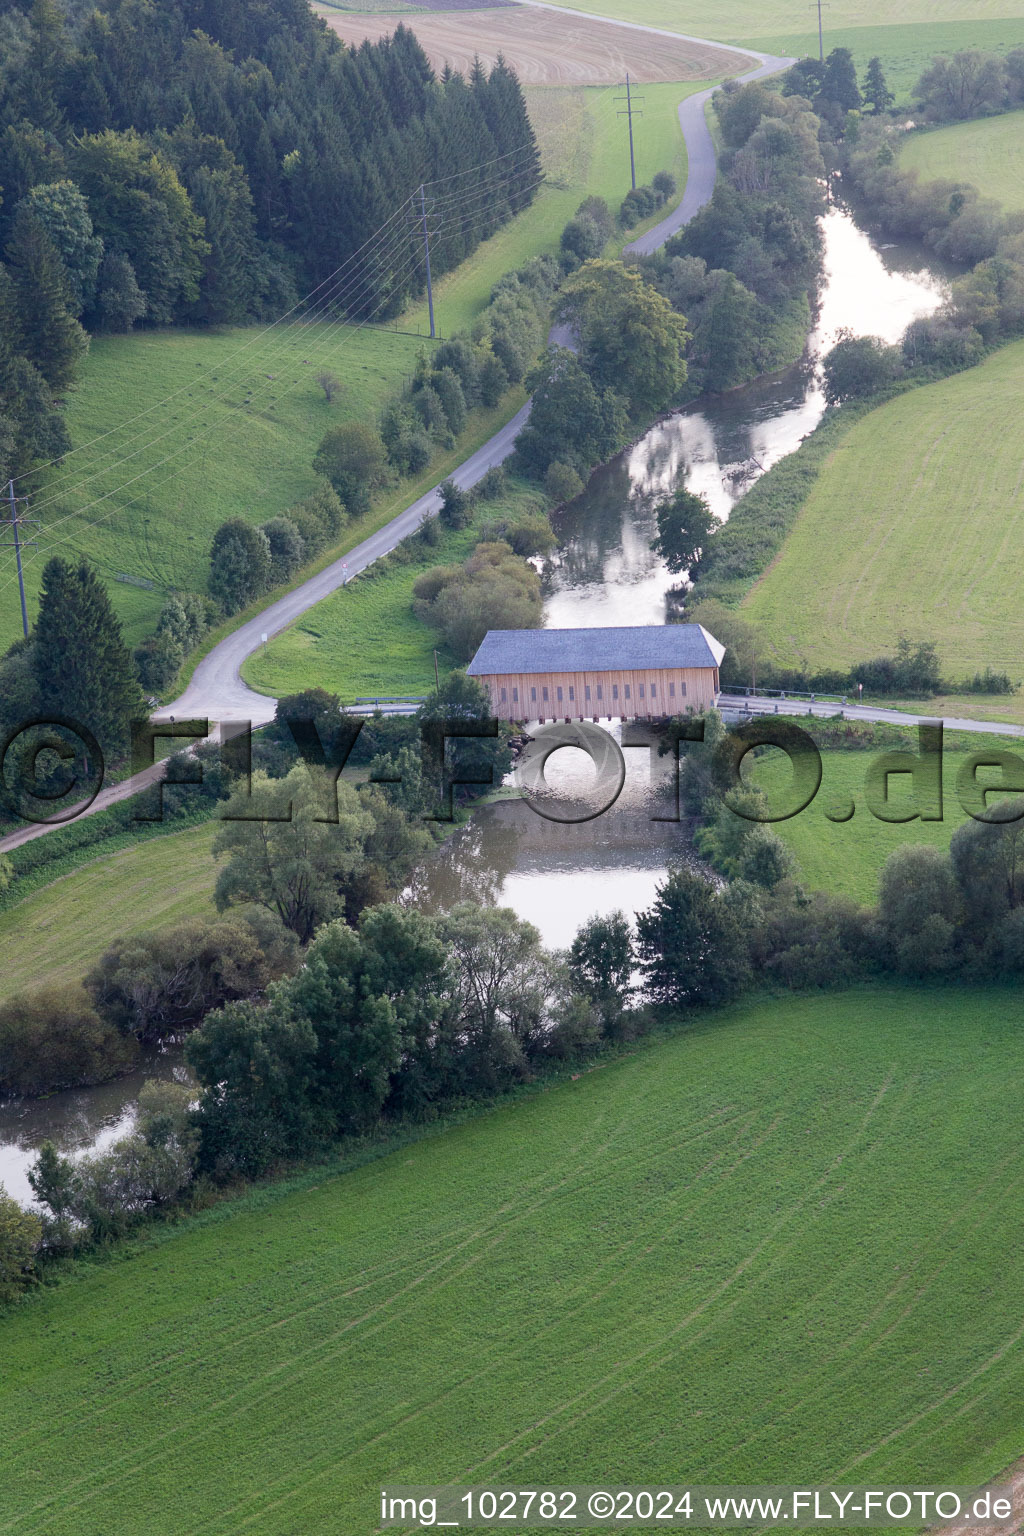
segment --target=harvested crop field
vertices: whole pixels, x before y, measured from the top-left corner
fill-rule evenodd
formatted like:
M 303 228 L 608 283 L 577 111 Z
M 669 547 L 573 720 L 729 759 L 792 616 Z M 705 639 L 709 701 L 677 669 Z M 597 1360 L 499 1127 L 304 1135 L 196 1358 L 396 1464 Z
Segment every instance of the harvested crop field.
M 602 20 L 569 13 L 563 15 L 518 5 L 472 11 L 380 13 L 341 12 L 327 7 L 318 8 L 330 27 L 347 43 L 357 45 L 368 39 L 373 42 L 391 34 L 399 22 L 412 28 L 436 70 L 450 67 L 468 73 L 477 55 L 488 68 L 501 53 L 527 85 L 597 85 L 621 83 L 627 71 L 636 83 L 724 78 L 744 67 L 744 60 L 736 54 L 680 38 L 646 37 Z

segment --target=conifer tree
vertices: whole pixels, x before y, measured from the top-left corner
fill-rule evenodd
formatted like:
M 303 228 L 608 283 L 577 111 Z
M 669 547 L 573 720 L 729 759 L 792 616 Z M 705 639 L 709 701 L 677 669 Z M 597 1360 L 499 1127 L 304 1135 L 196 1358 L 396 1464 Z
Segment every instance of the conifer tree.
M 870 105 L 876 115 L 886 112 L 894 103 L 894 97 L 888 86 L 879 56 L 874 56 L 869 60 L 863 88 L 863 96 Z
M 73 314 L 74 301 L 61 257 L 40 223 L 27 206 L 18 210 L 6 251 L 17 310 L 17 332 L 21 350 L 38 369 L 52 390 L 59 393 L 72 381 L 77 364 L 87 349 L 88 337 Z
M 93 731 L 105 751 L 118 755 L 127 751 L 131 720 L 146 713 L 131 657 L 104 586 L 86 560 L 75 565 L 53 556 L 44 568 L 38 616 L 34 632 L 36 672 L 41 708 L 79 721 Z

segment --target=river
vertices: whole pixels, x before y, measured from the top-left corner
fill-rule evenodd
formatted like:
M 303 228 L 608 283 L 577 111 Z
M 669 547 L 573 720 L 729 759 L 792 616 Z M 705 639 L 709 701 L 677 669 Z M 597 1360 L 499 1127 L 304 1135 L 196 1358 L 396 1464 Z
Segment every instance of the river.
M 652 550 L 656 502 L 682 485 L 706 495 L 715 514 L 724 519 L 740 496 L 766 469 L 794 450 L 819 421 L 824 408 L 819 362 L 842 328 L 895 342 L 912 319 L 937 309 L 945 294 L 944 276 L 919 246 L 879 244 L 859 228 L 847 211 L 834 207 L 824 216 L 825 270 L 819 313 L 802 360 L 788 370 L 715 398 L 703 398 L 655 425 L 635 445 L 595 472 L 585 490 L 557 519 L 560 548 L 545 570 L 545 623 L 552 628 L 663 623 L 666 591 L 678 582 Z M 565 947 L 588 916 L 621 908 L 630 914 L 648 905 L 668 864 L 689 856 L 681 826 L 653 820 L 648 751 L 627 748 L 625 789 L 612 812 L 581 825 L 561 825 L 542 819 L 516 796 L 483 807 L 445 843 L 419 881 L 416 898 L 431 909 L 464 899 L 499 902 L 538 925 L 548 946 Z M 26 1171 L 43 1139 L 50 1136 L 64 1151 L 99 1150 L 130 1128 L 139 1087 L 146 1076 L 182 1074 L 180 1051 L 171 1050 L 113 1084 L 0 1106 L 0 1181 L 18 1200 L 31 1200 Z M 593 775 L 588 757 L 566 748 L 552 761 L 547 778 L 557 790 L 584 787 Z

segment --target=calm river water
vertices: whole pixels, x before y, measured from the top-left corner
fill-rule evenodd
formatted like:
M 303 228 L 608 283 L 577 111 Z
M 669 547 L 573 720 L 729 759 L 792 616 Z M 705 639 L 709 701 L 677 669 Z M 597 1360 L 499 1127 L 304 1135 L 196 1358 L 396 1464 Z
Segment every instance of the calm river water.
M 721 518 L 758 476 L 795 448 L 816 424 L 824 409 L 818 362 L 841 328 L 896 341 L 910 321 L 939 307 L 945 291 L 943 279 L 919 247 L 878 245 L 841 209 L 825 215 L 825 280 L 818 319 L 800 363 L 776 376 L 712 399 L 703 399 L 657 424 L 638 443 L 595 473 L 585 491 L 559 518 L 560 547 L 545 576 L 545 623 L 552 628 L 663 623 L 666 591 L 678 581 L 652 551 L 655 504 L 682 484 L 704 494 Z M 467 899 L 507 904 L 539 927 L 548 946 L 565 947 L 588 916 L 621 908 L 629 914 L 647 905 L 668 864 L 688 856 L 680 825 L 652 820 L 649 763 L 647 749 L 626 749 L 627 783 L 614 811 L 582 825 L 561 825 L 542 819 L 516 797 L 484 807 L 444 845 L 420 879 L 415 897 L 431 909 Z M 115 1083 L 28 1103 L 0 1104 L 0 1182 L 21 1201 L 32 1197 L 25 1173 L 42 1139 L 50 1137 L 66 1150 L 100 1149 L 130 1128 L 138 1089 L 146 1076 L 181 1075 L 180 1052 L 171 1051 Z M 589 759 L 574 749 L 564 749 L 552 762 L 547 777 L 554 787 L 568 791 L 593 777 Z

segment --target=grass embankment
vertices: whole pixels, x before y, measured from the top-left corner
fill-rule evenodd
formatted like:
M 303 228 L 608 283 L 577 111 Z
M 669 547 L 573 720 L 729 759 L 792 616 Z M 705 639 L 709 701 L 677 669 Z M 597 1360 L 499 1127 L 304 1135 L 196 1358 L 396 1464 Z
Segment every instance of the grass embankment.
M 1017 428 L 1024 375 L 1024 342 L 1005 346 L 971 370 L 909 392 L 860 417 L 838 439 L 801 506 L 781 552 L 744 601 L 743 611 L 761 630 L 772 658 L 785 665 L 845 666 L 892 650 L 900 635 L 936 641 L 945 675 L 970 675 L 989 666 L 1020 679 L 1024 623 L 1012 576 L 1024 560 L 1024 497 Z M 1024 699 L 1020 695 L 961 702 L 996 717 L 1023 718 Z
M 965 181 L 975 186 L 982 195 L 994 198 L 1014 213 L 1024 208 L 1024 110 L 994 117 L 985 118 L 914 134 L 905 140 L 900 152 L 900 163 L 904 168 L 917 170 L 922 180 L 949 179 Z
M 206 823 L 181 832 L 149 839 L 105 856 L 101 844 L 93 861 L 32 893 L 0 914 L 0 950 L 4 954 L 0 979 L 0 1001 L 17 992 L 46 983 L 77 982 L 110 943 L 119 938 L 150 930 L 192 915 L 213 913 L 212 896 L 217 870 L 210 848 L 218 824 Z
M 1024 1162 L 1017 1085 L 1024 1063 L 1017 994 L 949 989 L 882 990 L 744 1004 L 554 1089 L 522 1098 L 340 1176 L 322 1168 L 159 1234 L 3 1316 L 0 1427 L 4 1452 L 3 1530 L 65 1536 L 116 1530 L 124 1536 L 315 1530 L 327 1536 L 367 1536 L 379 1526 L 379 1489 L 386 1484 L 464 1482 L 528 1487 L 591 1481 L 701 1482 L 850 1482 L 938 1487 L 981 1480 L 1020 1452 L 1019 1405 L 1024 1388 Z

